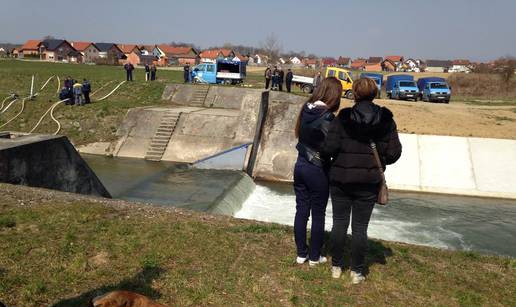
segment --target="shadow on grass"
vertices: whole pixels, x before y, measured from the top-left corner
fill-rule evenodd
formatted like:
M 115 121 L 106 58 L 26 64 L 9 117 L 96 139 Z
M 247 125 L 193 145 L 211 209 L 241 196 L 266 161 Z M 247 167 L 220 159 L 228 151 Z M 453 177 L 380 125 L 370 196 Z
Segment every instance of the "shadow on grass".
M 369 272 L 369 266 L 376 264 L 384 265 L 387 264 L 387 258 L 393 255 L 392 248 L 384 246 L 382 242 L 368 239 L 368 250 L 366 256 L 365 264 L 366 266 L 364 272 L 366 276 Z M 349 268 L 351 263 L 351 237 L 352 236 L 348 235 L 346 241 L 344 256 L 344 268 Z M 331 249 L 330 232 L 325 232 L 324 246 L 323 247 L 322 254 L 331 256 Z
M 90 301 L 97 296 L 116 290 L 124 290 L 138 293 L 146 296 L 152 299 L 158 299 L 162 296 L 157 290 L 152 289 L 151 285 L 154 279 L 156 279 L 164 270 L 158 267 L 147 266 L 134 276 L 130 278 L 122 280 L 119 284 L 103 286 L 92 290 L 75 297 L 60 301 L 53 305 L 53 307 L 90 306 Z

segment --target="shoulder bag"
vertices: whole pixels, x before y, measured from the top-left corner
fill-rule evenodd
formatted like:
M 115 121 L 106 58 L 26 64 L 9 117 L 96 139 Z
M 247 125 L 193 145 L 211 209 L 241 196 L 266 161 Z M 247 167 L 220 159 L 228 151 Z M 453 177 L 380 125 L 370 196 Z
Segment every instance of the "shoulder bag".
M 388 201 L 388 188 L 386 182 L 385 175 L 383 169 L 377 149 L 375 142 L 371 142 L 371 147 L 373 154 L 375 160 L 382 179 L 379 188 L 377 203 L 381 205 L 387 205 Z

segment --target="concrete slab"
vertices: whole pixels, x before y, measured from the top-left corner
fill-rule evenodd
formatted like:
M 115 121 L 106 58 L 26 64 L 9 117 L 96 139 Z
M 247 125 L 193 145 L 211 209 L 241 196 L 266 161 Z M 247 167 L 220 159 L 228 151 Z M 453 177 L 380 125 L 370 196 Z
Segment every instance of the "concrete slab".
M 440 191 L 447 190 L 451 191 L 464 190 L 476 190 L 475 179 L 473 173 L 473 167 L 471 162 L 467 138 L 443 136 L 429 136 L 423 135 L 419 137 L 419 150 L 421 173 L 421 184 L 422 190 L 429 191 L 434 191 L 433 188 L 440 187 Z
M 400 140 L 402 144 L 402 156 L 395 164 L 387 166 L 385 174 L 389 187 L 396 189 L 406 189 L 419 190 L 421 185 L 420 178 L 421 177 L 420 170 L 419 148 L 417 135 L 409 134 L 399 134 Z
M 85 145 L 80 146 L 76 146 L 77 151 L 81 153 L 91 154 L 100 155 L 105 155 L 109 154 L 109 148 L 111 144 L 110 142 L 95 142 L 97 143 L 92 143 Z
M 511 193 L 516 195 L 516 140 L 511 140 L 493 139 L 469 138 L 469 142 L 474 172 L 478 190 L 482 191 L 502 193 Z

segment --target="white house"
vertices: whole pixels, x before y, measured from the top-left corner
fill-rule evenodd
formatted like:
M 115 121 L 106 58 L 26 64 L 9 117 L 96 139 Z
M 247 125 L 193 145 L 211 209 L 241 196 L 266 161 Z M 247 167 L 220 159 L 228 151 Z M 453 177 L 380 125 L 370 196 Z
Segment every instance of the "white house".
M 408 72 L 419 72 L 421 71 L 420 66 L 420 64 L 415 60 L 411 58 L 409 58 L 403 62 L 403 71 Z
M 302 61 L 297 57 L 295 56 L 291 58 L 290 59 L 290 63 L 292 63 L 294 65 L 302 65 Z
M 471 62 L 468 60 L 454 60 L 450 69 L 449 68 L 449 72 L 469 73 L 471 72 Z
M 283 58 L 279 58 L 278 61 L 279 64 L 285 64 L 286 62 Z

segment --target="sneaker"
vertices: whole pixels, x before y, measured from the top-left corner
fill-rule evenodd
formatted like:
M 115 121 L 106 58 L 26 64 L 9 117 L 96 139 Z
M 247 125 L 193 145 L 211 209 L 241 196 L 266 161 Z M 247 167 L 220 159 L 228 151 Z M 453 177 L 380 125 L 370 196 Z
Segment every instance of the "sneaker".
M 337 279 L 341 277 L 342 272 L 342 268 L 338 266 L 332 266 L 331 272 L 332 274 L 332 278 L 333 278 Z
M 309 260 L 309 265 L 311 266 L 315 266 L 319 264 L 325 263 L 327 262 L 327 258 L 323 256 L 320 256 L 318 261 L 315 261 Z
M 296 259 L 296 263 L 299 264 L 303 264 L 307 261 L 307 257 L 299 257 L 299 255 Z
M 356 271 L 350 271 L 350 275 L 352 284 L 359 284 L 365 281 L 366 278 L 365 277 L 362 273 L 354 272 Z

